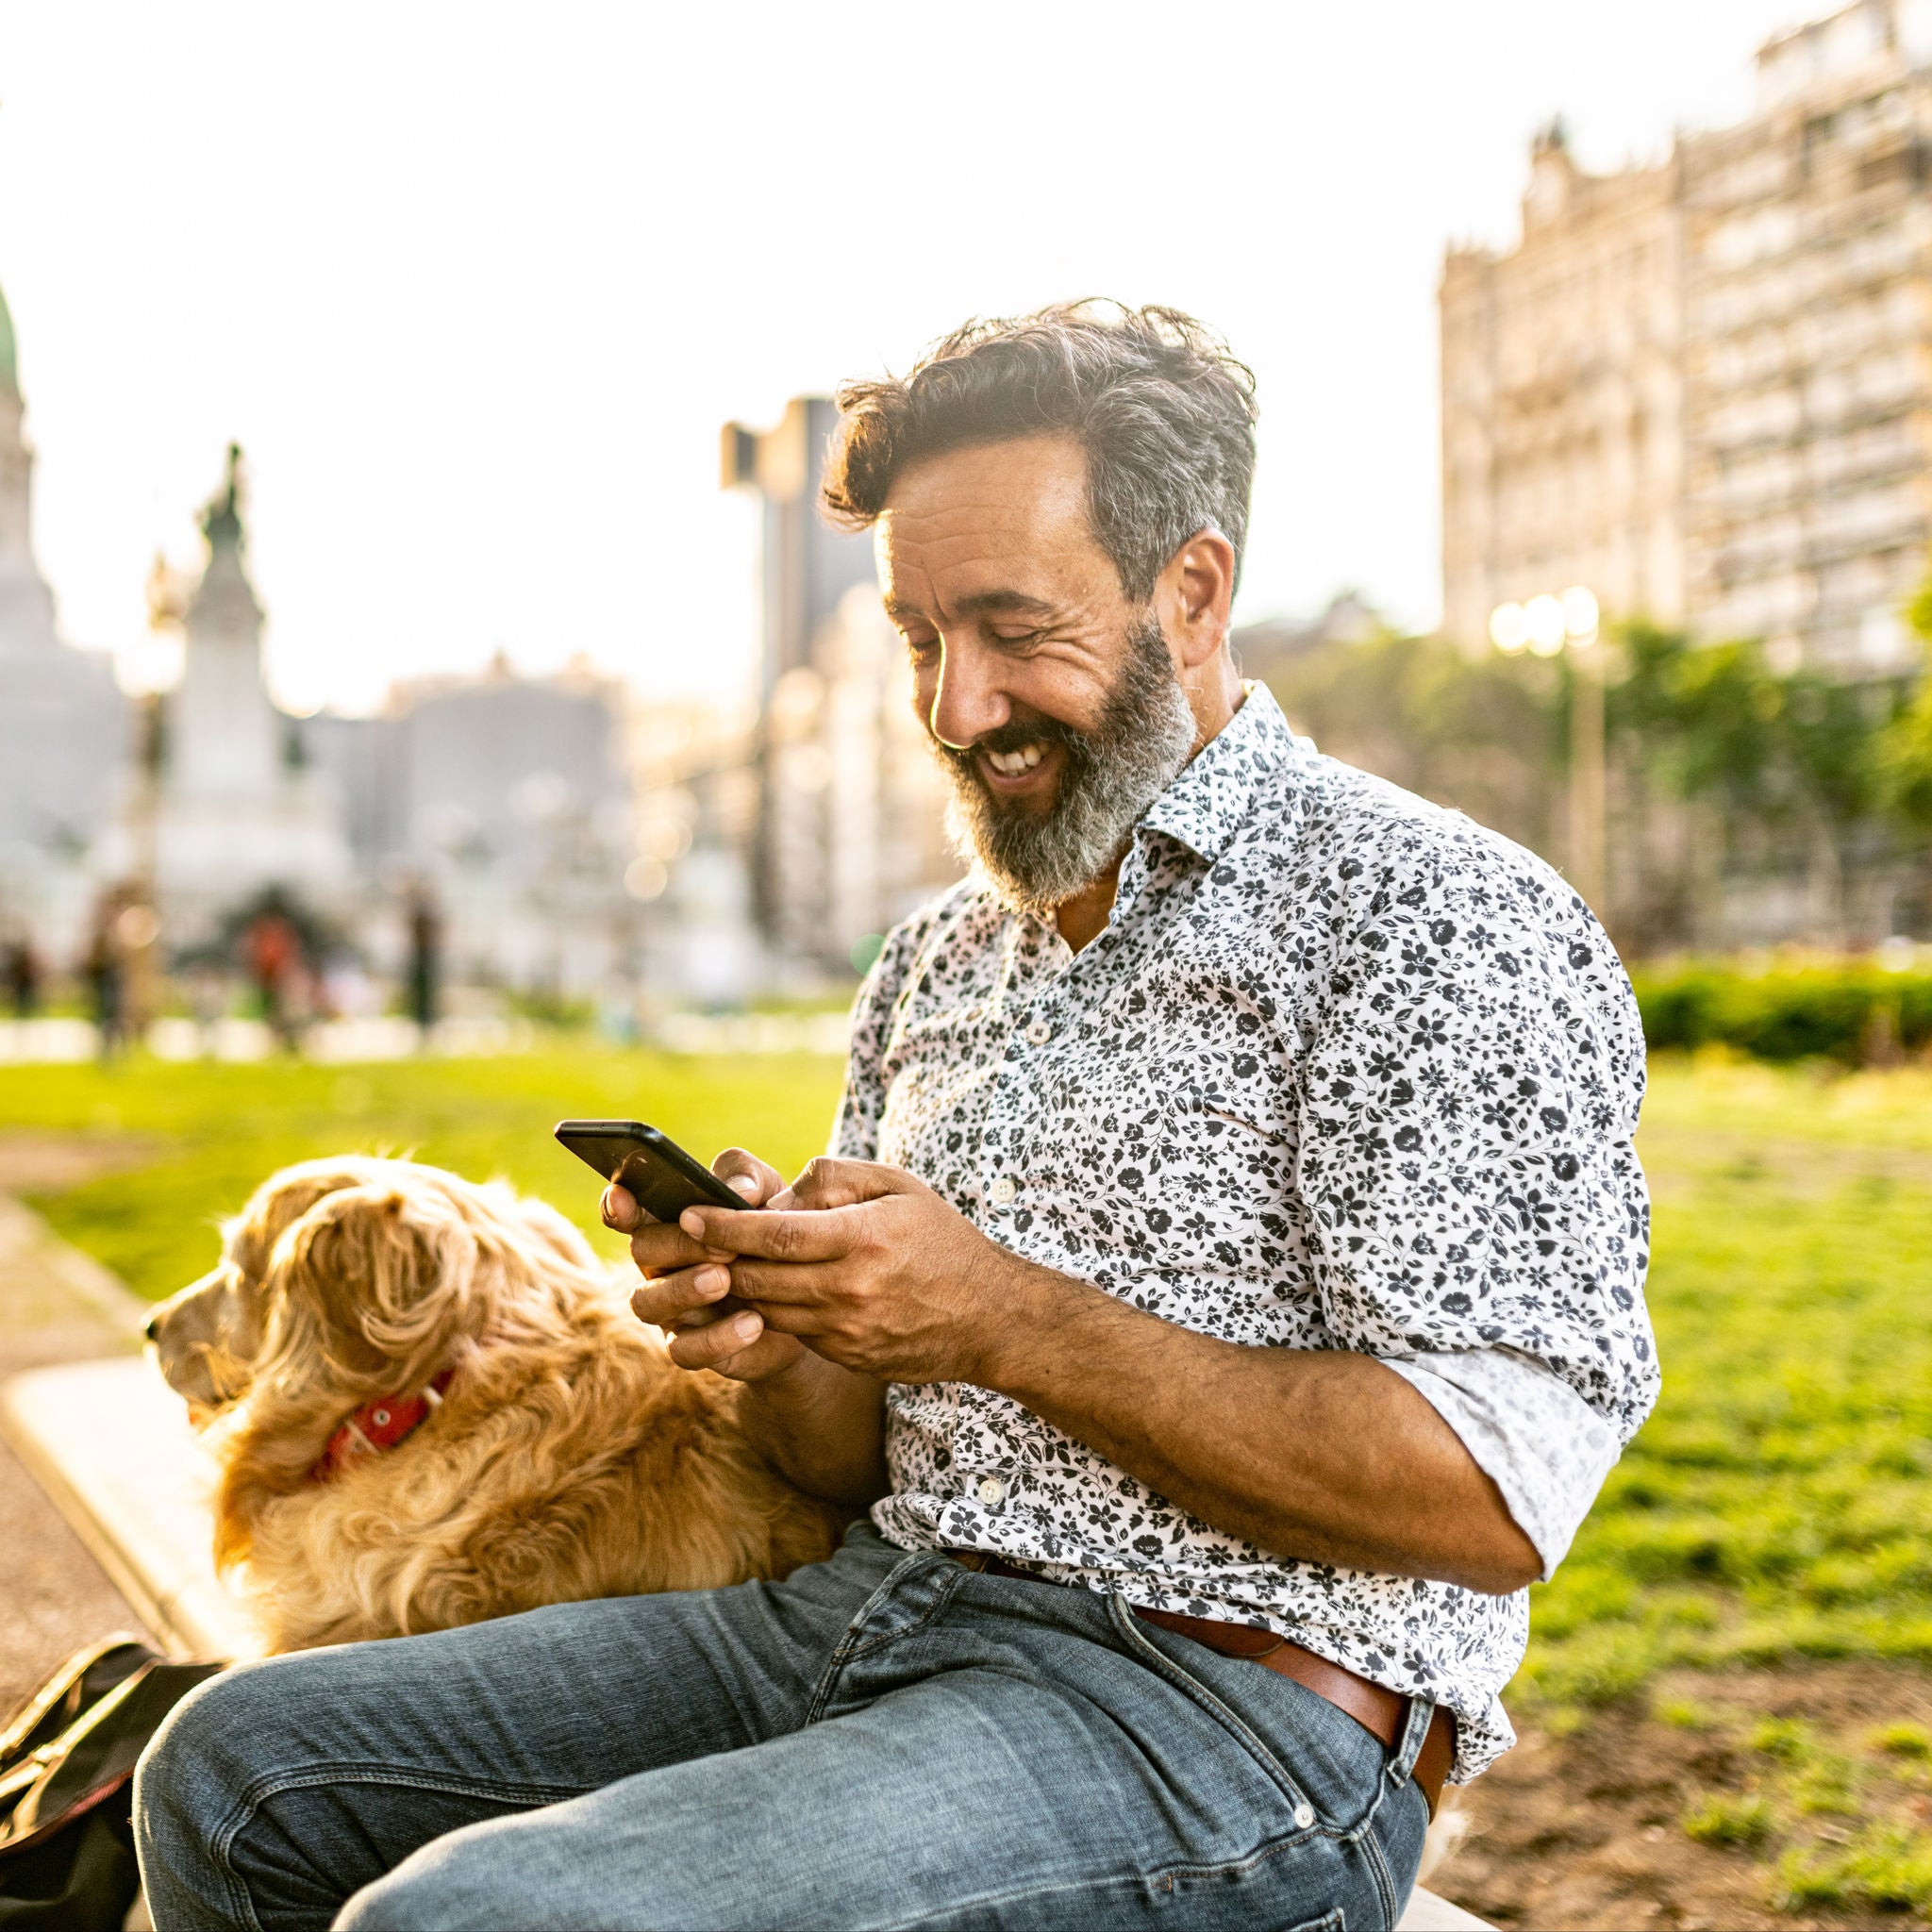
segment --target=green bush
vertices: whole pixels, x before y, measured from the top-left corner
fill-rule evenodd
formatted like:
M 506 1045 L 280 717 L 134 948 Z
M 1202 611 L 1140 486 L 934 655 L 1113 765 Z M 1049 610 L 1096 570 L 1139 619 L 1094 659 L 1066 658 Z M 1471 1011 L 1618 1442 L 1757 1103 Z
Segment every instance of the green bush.
M 1758 1844 L 1771 1835 L 1776 1821 L 1770 1806 L 1762 1797 L 1714 1794 L 1706 1797 L 1685 1813 L 1681 1825 L 1688 1836 L 1700 1842 L 1718 1846 Z
M 1851 962 L 1780 968 L 1756 974 L 1722 964 L 1690 963 L 1665 968 L 1639 968 L 1632 974 L 1649 1046 L 1655 1051 L 1722 1045 L 1765 1060 L 1785 1061 L 1820 1058 L 1856 1066 L 1893 1049 L 1915 1052 L 1932 1044 L 1932 972 L 1891 972 L 1875 965 Z

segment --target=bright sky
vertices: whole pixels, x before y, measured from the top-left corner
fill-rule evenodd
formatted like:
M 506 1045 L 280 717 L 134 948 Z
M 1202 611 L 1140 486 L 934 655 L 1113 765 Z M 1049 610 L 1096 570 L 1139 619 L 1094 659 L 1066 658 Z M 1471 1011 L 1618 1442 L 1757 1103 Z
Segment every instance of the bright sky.
M 1661 153 L 1674 125 L 1717 125 L 1748 108 L 1752 50 L 1804 0 L 1257 0 L 1175 7 L 1138 0 L 988 0 L 967 8 L 866 0 L 672 6 L 331 1 L 328 7 L 9 0 L 0 14 L 0 282 L 14 311 L 38 467 L 37 547 L 74 641 L 128 652 L 144 638 L 143 580 L 156 549 L 194 561 L 193 510 L 213 491 L 231 437 L 251 462 L 254 573 L 270 616 L 270 675 L 287 703 L 369 707 L 393 675 L 478 666 L 498 646 L 533 670 L 583 651 L 651 690 L 713 689 L 750 664 L 756 561 L 751 508 L 717 490 L 718 425 L 774 420 L 788 395 L 909 360 L 960 318 L 1092 291 L 1178 304 L 1215 323 L 1260 378 L 1261 474 L 1241 615 L 1310 609 L 1352 583 L 1407 623 L 1430 622 L 1438 605 L 1435 279 L 1449 238 L 1510 239 L 1534 126 L 1559 110 L 1587 166 Z

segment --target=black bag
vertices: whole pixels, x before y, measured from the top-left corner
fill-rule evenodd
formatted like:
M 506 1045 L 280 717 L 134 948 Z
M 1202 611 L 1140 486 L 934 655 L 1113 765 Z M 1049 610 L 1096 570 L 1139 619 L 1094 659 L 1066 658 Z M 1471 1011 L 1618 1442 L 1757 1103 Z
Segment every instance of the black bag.
M 68 1659 L 0 1732 L 0 1928 L 58 1927 L 58 1932 L 119 1932 L 140 1888 L 131 1827 L 131 1782 L 139 1755 L 172 1707 L 196 1684 L 225 1667 L 222 1663 L 172 1663 L 131 1638 L 114 1637 Z

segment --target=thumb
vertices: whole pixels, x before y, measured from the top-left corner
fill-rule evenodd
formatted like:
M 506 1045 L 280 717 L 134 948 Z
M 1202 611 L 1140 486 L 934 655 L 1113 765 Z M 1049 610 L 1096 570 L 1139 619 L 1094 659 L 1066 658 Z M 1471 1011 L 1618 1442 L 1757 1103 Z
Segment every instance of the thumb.
M 721 1153 L 712 1164 L 712 1172 L 752 1207 L 769 1205 L 783 1187 L 782 1176 L 768 1164 L 742 1149 L 729 1148 Z
M 790 1205 L 800 1209 L 832 1209 L 904 1191 L 918 1184 L 903 1171 L 877 1163 L 822 1157 L 810 1161 L 789 1191 Z

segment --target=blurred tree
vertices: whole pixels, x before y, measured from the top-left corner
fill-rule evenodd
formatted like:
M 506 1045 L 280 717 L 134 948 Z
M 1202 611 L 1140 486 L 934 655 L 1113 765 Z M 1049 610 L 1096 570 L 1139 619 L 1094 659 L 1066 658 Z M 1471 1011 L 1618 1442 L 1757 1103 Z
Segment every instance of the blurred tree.
M 1932 832 L 1932 678 L 1923 682 L 1912 704 L 1902 708 L 1884 736 L 1880 750 L 1880 774 L 1888 805 L 1908 826 Z
M 1932 684 L 1915 697 L 1912 678 L 1840 682 L 1811 672 L 1774 673 L 1757 641 L 1696 644 L 1681 634 L 1640 624 L 1607 632 L 1611 803 L 1610 925 L 1628 951 L 1655 954 L 1724 938 L 1713 910 L 1752 884 L 1806 889 L 1828 928 L 1812 936 L 1853 944 L 1892 929 L 1890 900 L 1932 827 Z M 1447 641 L 1378 632 L 1361 640 L 1328 640 L 1274 667 L 1268 681 L 1291 720 L 1330 753 L 1496 828 L 1560 862 L 1571 660 L 1467 653 Z
M 1561 676 L 1547 660 L 1488 654 L 1475 659 L 1441 639 L 1410 637 L 1381 631 L 1364 640 L 1329 641 L 1277 668 L 1268 682 L 1291 720 L 1327 752 L 1439 803 L 1449 805 L 1541 852 L 1555 849 L 1555 804 L 1561 774 Z
M 1916 861 L 1912 876 L 1902 887 L 1894 915 L 1895 929 L 1932 939 L 1932 676 L 1923 676 L 1909 701 L 1902 704 L 1882 735 L 1878 747 L 1878 780 L 1887 808 L 1916 842 Z M 1907 610 L 1908 623 L 1924 647 L 1932 646 L 1932 575 L 1928 577 Z M 1926 654 L 1922 647 L 1922 674 Z

